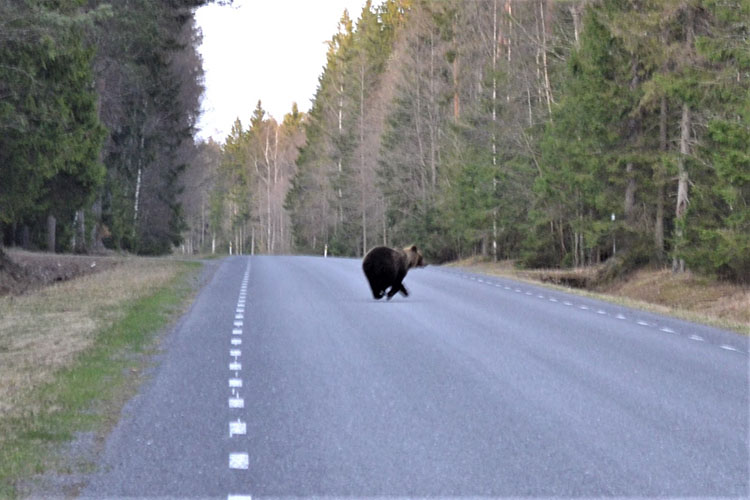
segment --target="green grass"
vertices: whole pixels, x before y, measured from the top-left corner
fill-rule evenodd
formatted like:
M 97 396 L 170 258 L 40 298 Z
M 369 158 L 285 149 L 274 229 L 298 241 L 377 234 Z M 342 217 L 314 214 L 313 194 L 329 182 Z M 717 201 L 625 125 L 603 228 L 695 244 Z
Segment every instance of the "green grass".
M 80 353 L 72 363 L 55 374 L 54 381 L 31 390 L 27 399 L 36 403 L 27 410 L 0 421 L 0 498 L 14 498 L 20 495 L 18 488 L 19 482 L 28 481 L 36 474 L 70 469 L 60 449 L 79 432 L 94 432 L 101 436 L 116 423 L 121 408 L 142 381 L 142 372 L 156 343 L 157 335 L 187 304 L 192 290 L 189 281 L 201 267 L 199 263 L 184 263 L 175 277 L 165 286 L 146 296 L 121 305 L 125 315 L 109 327 L 97 332 L 95 341 L 90 348 Z

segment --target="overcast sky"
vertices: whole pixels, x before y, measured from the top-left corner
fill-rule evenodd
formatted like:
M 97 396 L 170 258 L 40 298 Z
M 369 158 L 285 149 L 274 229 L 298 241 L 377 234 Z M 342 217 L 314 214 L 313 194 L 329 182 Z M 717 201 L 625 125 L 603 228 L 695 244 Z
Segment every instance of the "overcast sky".
M 228 134 L 234 121 L 238 116 L 246 125 L 259 98 L 268 113 L 279 121 L 290 111 L 293 102 L 297 102 L 301 111 L 308 111 L 324 65 L 327 48 L 326 43 L 334 34 L 344 9 L 348 9 L 353 20 L 358 19 L 366 0 L 234 0 L 234 6 L 208 5 L 197 10 L 195 17 L 203 33 L 203 45 L 199 48 L 203 58 L 206 90 L 203 101 L 199 137 L 212 137 L 221 143 Z

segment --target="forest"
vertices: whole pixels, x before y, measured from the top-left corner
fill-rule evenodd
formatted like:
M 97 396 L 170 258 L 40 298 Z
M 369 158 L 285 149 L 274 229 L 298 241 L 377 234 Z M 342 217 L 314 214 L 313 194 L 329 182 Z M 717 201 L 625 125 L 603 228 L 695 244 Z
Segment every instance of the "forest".
M 0 3 L 0 223 L 4 243 L 87 252 L 98 245 L 139 253 L 303 253 L 359 257 L 376 245 L 418 244 L 432 263 L 479 255 L 528 267 L 575 267 L 616 261 L 618 273 L 648 265 L 694 270 L 737 282 L 750 283 L 750 0 L 388 0 L 367 4 L 359 14 L 344 12 L 327 45 L 327 60 L 309 113 L 293 108 L 279 121 L 267 114 L 260 100 L 254 110 L 241 111 L 223 143 L 193 139 L 201 92 L 201 62 L 196 50 L 200 37 L 189 10 L 205 2 L 176 0 L 114 2 L 33 0 Z
M 164 254 L 180 243 L 185 225 L 180 200 L 182 175 L 198 147 L 193 140 L 202 92 L 202 63 L 197 50 L 201 38 L 192 11 L 209 0 L 137 0 L 121 1 L 83 0 L 1 0 L 0 5 L 0 232 L 2 245 L 58 251 L 93 252 L 108 248 L 142 254 Z

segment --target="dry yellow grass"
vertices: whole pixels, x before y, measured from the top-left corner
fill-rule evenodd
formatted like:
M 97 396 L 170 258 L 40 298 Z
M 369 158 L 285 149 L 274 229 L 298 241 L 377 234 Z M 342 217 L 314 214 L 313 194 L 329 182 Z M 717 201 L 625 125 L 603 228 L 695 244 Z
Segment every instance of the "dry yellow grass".
M 690 272 L 675 274 L 667 270 L 642 270 L 635 273 L 625 281 L 614 284 L 604 289 L 606 293 L 662 305 L 681 310 L 686 310 L 709 317 L 736 322 L 750 326 L 750 289 L 736 285 L 696 275 Z
M 71 363 L 77 355 L 93 344 L 95 333 L 116 321 L 123 310 L 118 305 L 151 293 L 174 278 L 179 269 L 176 263 L 165 260 L 128 259 L 112 269 L 48 287 L 30 295 L 0 297 L 0 418 L 35 410 L 24 397 L 30 390 L 52 380 L 55 372 Z

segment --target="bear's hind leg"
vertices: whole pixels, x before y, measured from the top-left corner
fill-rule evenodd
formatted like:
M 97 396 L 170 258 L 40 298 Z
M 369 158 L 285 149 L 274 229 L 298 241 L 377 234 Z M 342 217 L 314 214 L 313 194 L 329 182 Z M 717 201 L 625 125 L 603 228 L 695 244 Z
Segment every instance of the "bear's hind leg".
M 403 284 L 401 284 L 399 289 L 398 291 L 403 295 L 408 297 L 409 295 L 408 291 L 407 290 Z

